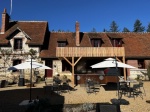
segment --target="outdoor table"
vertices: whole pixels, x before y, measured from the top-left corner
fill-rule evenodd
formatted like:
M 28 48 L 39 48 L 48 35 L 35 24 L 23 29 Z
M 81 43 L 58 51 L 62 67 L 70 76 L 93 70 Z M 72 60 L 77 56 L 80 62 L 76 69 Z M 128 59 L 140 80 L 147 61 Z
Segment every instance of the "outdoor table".
M 125 82 L 128 84 L 129 88 L 129 97 L 131 97 L 131 83 L 138 83 L 138 81 L 134 80 L 126 80 Z

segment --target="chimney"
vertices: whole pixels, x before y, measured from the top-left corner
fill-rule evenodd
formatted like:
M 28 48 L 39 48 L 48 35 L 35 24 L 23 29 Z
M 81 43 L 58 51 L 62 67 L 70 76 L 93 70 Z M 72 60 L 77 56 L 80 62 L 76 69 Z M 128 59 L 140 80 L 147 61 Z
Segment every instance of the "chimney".
M 79 22 L 77 20 L 75 25 L 76 33 L 76 46 L 80 46 L 80 41 L 79 28 Z
M 5 8 L 2 14 L 2 20 L 1 33 L 5 33 L 7 31 L 9 24 L 9 16 L 6 11 L 6 10 Z

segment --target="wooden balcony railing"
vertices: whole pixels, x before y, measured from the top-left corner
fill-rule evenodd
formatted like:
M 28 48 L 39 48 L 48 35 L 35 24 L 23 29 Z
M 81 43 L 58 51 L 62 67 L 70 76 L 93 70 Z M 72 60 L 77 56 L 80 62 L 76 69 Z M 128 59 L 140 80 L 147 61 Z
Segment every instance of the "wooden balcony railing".
M 86 57 L 111 57 L 115 56 L 120 57 L 125 56 L 125 52 L 124 47 L 57 47 L 56 50 L 56 56 L 59 57 L 81 57 L 79 56 Z

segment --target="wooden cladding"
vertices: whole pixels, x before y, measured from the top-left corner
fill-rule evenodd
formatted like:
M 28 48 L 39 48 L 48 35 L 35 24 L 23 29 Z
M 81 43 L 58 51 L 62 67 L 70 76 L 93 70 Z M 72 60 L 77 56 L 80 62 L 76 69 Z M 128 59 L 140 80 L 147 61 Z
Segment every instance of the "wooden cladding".
M 56 56 L 59 57 L 82 57 L 80 56 L 85 57 L 109 57 L 116 56 L 120 57 L 125 56 L 125 52 L 124 47 L 57 47 L 56 50 Z

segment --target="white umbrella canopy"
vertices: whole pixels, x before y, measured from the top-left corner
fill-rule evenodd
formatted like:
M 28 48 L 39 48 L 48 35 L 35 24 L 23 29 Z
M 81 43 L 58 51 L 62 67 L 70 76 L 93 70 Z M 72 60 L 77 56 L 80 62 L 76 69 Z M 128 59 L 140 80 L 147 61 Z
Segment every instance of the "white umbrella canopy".
M 95 68 L 105 68 L 114 67 L 127 68 L 136 68 L 136 67 L 120 62 L 119 62 L 115 59 L 113 58 L 106 58 L 108 59 L 104 59 L 106 60 L 99 63 L 95 64 L 90 67 Z
M 45 69 L 51 69 L 51 68 L 42 64 L 37 62 L 34 60 L 33 60 L 29 59 L 31 60 L 27 60 L 23 63 L 10 67 L 7 69 L 10 70 L 23 69 L 31 69 L 31 63 L 32 63 L 32 68 Z M 32 61 L 32 62 L 31 62 L 31 61 Z
M 28 59 L 30 60 L 27 60 L 23 63 L 13 66 L 8 68 L 8 70 L 12 70 L 23 69 L 30 69 L 31 70 L 30 74 L 31 72 L 30 81 L 30 98 L 29 102 L 32 102 L 31 97 L 31 91 L 32 77 L 32 68 L 45 69 L 51 69 L 51 68 L 40 63 L 39 63 L 32 59 Z

